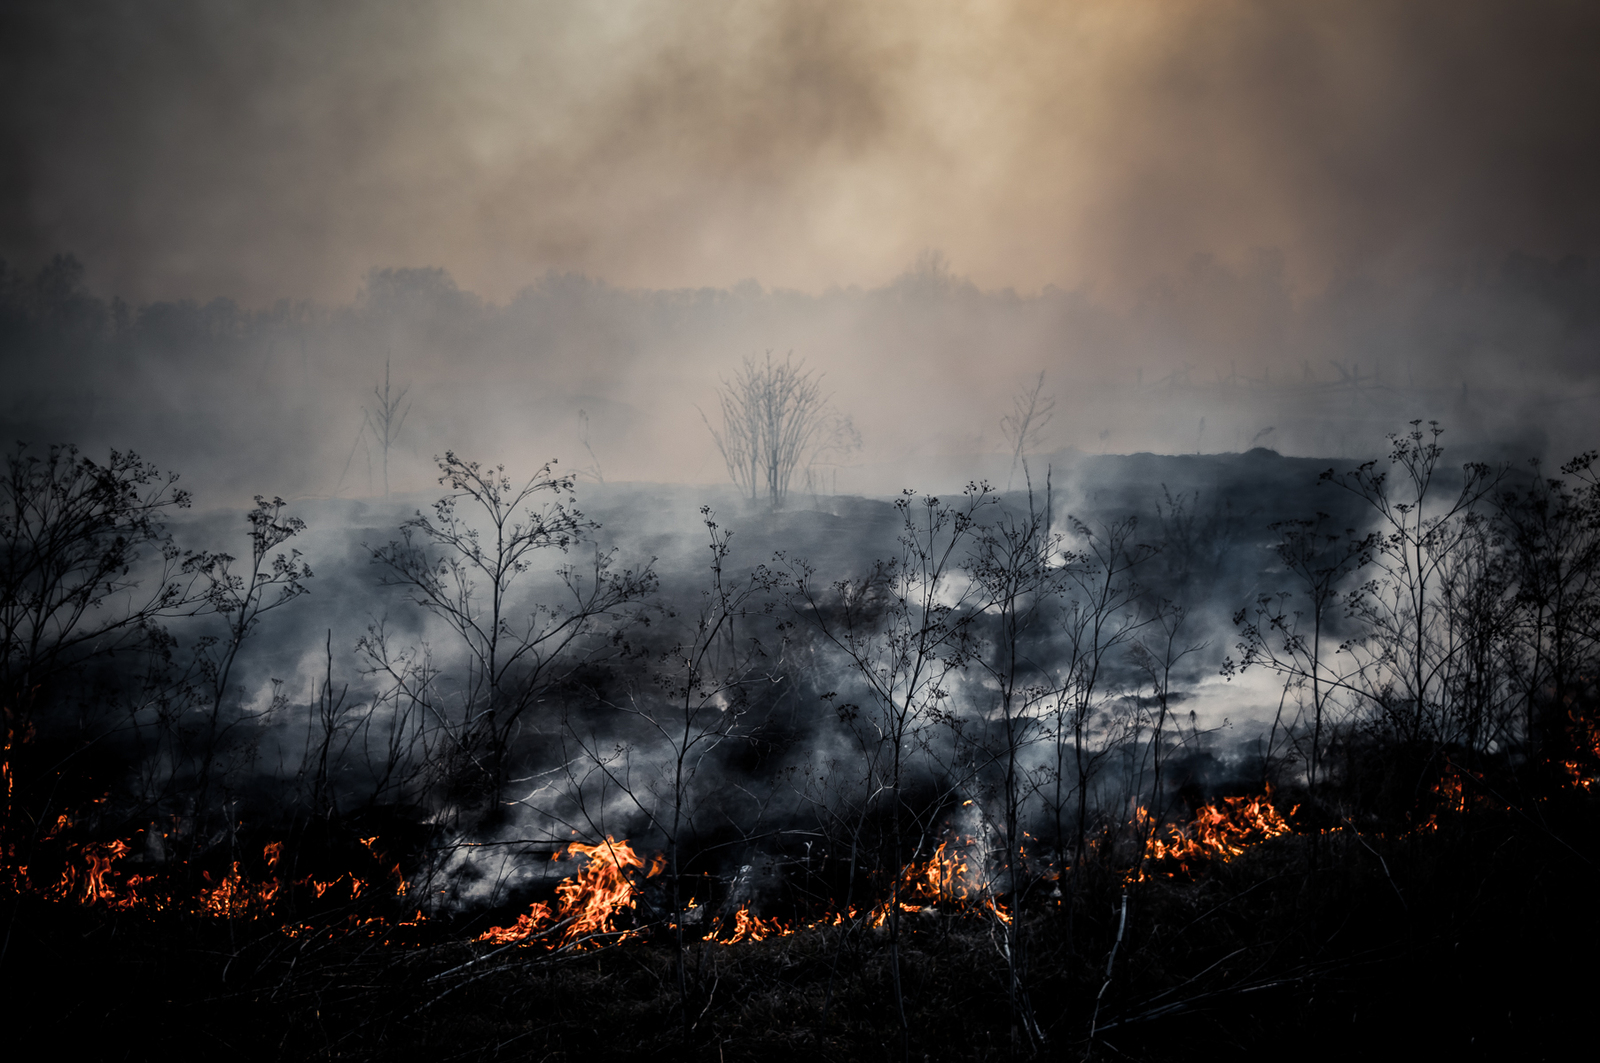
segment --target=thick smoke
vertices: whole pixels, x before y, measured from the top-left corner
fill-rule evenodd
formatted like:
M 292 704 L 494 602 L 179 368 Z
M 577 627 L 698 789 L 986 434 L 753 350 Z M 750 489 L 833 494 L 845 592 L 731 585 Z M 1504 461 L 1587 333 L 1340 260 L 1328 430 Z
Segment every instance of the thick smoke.
M 95 265 L 102 288 L 130 299 L 228 296 L 254 306 L 282 297 L 345 301 L 372 264 L 438 264 L 483 296 L 503 302 L 551 268 L 582 271 L 630 287 L 726 286 L 748 276 L 785 289 L 883 284 L 923 247 L 939 247 L 982 288 L 1090 287 L 1124 301 L 1200 253 L 1239 263 L 1262 247 L 1279 250 L 1295 297 L 1353 277 L 1483 265 L 1512 250 L 1549 257 L 1594 249 L 1597 233 L 1596 13 L 1585 4 L 1421 1 L 1291 5 L 1235 3 L 945 4 L 525 4 L 11 4 L 5 17 L 3 254 L 22 261 L 69 249 Z

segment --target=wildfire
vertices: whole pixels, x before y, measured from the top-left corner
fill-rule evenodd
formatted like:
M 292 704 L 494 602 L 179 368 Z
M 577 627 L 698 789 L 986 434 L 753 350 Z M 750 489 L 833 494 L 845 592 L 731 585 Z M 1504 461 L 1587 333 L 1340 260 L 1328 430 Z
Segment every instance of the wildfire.
M 546 942 L 553 947 L 581 946 L 599 936 L 619 934 L 618 942 L 637 935 L 637 931 L 617 929 L 617 918 L 637 905 L 638 877 L 628 871 L 645 869 L 644 879 L 656 876 L 665 864 L 659 854 L 647 869 L 629 843 L 608 838 L 603 844 L 573 843 L 554 859 L 585 856 L 585 867 L 556 886 L 556 902 L 535 902 L 510 925 L 492 927 L 476 940 L 494 944 Z M 993 898 L 969 883 L 968 857 L 947 840 L 929 858 L 907 865 L 899 876 L 900 910 L 913 914 L 937 903 L 988 913 L 1005 922 L 1011 917 Z M 798 928 L 776 917 L 760 917 L 745 900 L 734 911 L 718 918 L 706 940 L 723 946 L 793 935 Z M 848 913 L 839 911 L 805 926 L 840 926 L 859 917 L 854 907 Z M 886 900 L 865 914 L 868 925 L 880 928 L 890 917 L 890 901 Z M 693 911 L 699 903 L 691 899 L 685 911 Z
M 285 849 L 282 841 L 265 844 L 261 854 L 267 875 L 258 877 L 248 871 L 243 860 L 232 860 L 224 873 L 200 872 L 201 884 L 187 904 L 174 900 L 171 885 L 181 877 L 182 867 L 173 867 L 163 874 L 126 874 L 123 866 L 134 848 L 125 840 L 68 844 L 58 879 L 47 885 L 39 884 L 26 867 L 18 867 L 13 876 L 19 888 L 57 900 L 118 910 L 165 910 L 178 906 L 212 918 L 260 920 L 278 918 L 280 906 L 293 888 L 309 890 L 315 900 L 334 899 L 356 901 L 368 890 L 369 882 L 351 871 L 325 881 L 311 875 L 287 881 L 276 874 Z M 49 842 L 74 825 L 71 816 L 63 813 L 41 839 Z M 391 870 L 397 881 L 395 896 L 404 896 L 409 886 L 398 863 Z M 375 858 L 382 859 L 374 847 L 377 838 L 361 839 Z M 292 937 L 308 927 L 303 923 L 299 929 L 284 928 Z
M 942 842 L 929 859 L 920 865 L 914 864 L 905 869 L 903 874 L 904 892 L 925 899 L 930 903 L 944 902 L 958 904 L 967 900 L 971 891 L 967 882 L 968 862 L 964 853 L 951 850 L 949 839 Z
M 281 884 L 277 877 L 264 881 L 252 881 L 242 873 L 239 861 L 234 861 L 229 872 L 210 888 L 202 888 L 199 893 L 199 903 L 204 913 L 221 918 L 234 919 L 241 918 L 258 919 L 272 915 Z M 204 872 L 201 877 L 208 882 L 213 881 L 210 872 Z
M 1570 784 L 1590 792 L 1600 780 L 1593 767 L 1600 760 L 1600 728 L 1575 709 L 1569 712 L 1569 732 L 1578 751 L 1578 758 L 1562 760 L 1562 767 L 1568 777 Z
M 971 841 L 966 838 L 960 848 L 952 847 L 950 839 L 945 839 L 927 860 L 911 862 L 901 871 L 898 884 L 899 906 L 901 911 L 915 914 L 930 906 L 941 904 L 959 910 L 971 908 L 991 912 L 1004 920 L 1010 919 L 981 886 L 972 883 L 968 858 L 964 849 Z M 874 927 L 882 927 L 890 916 L 892 900 L 885 899 L 868 913 L 869 924 Z
M 1459 773 L 1452 771 L 1443 777 L 1434 789 L 1444 811 L 1455 813 L 1465 812 L 1467 805 L 1463 781 Z
M 118 840 L 69 845 L 57 880 L 43 888 L 34 887 L 26 866 L 15 867 L 12 876 L 14 888 L 39 893 L 57 900 L 88 906 L 98 905 L 117 910 L 124 910 L 146 906 L 159 909 L 167 906 L 154 888 L 154 876 L 136 875 L 124 877 L 117 866 L 130 850 L 129 842 Z M 63 813 L 41 837 L 41 841 L 49 842 L 74 825 L 72 815 Z
M 765 940 L 772 937 L 788 936 L 794 934 L 794 929 L 776 918 L 763 919 L 750 912 L 747 900 L 733 914 L 733 926 L 726 937 L 720 937 L 723 927 L 714 932 L 711 939 L 717 943 L 730 945 L 748 941 L 752 942 Z
M 588 861 L 580 871 L 558 883 L 555 908 L 545 902 L 536 902 L 510 926 L 490 928 L 476 940 L 502 944 L 539 939 L 560 928 L 557 947 L 579 944 L 590 937 L 617 932 L 616 919 L 637 905 L 636 884 L 628 869 L 645 869 L 645 864 L 626 840 L 618 841 L 608 835 L 604 842 L 593 845 L 577 842 L 571 843 L 564 854 L 568 859 L 582 855 Z M 664 864 L 658 857 L 646 871 L 645 878 L 656 876 Z
M 352 870 L 328 879 L 282 875 L 285 842 L 266 843 L 258 861 L 242 858 L 230 861 L 225 872 L 204 871 L 189 901 L 175 896 L 173 888 L 187 866 L 179 862 L 147 875 L 125 873 L 140 864 L 142 848 L 117 840 L 69 845 L 59 876 L 43 887 L 27 881 L 27 868 L 18 869 L 28 890 L 58 900 L 113 909 L 178 910 L 225 920 L 283 920 L 279 930 L 290 937 L 367 934 L 384 941 L 412 939 L 424 916 L 398 921 L 347 908 L 324 910 L 338 921 L 303 922 L 305 905 L 348 904 L 388 893 Z M 553 860 L 581 860 L 576 871 L 556 885 L 554 898 L 531 904 L 513 923 L 487 929 L 476 940 L 497 945 L 540 943 L 552 949 L 583 949 L 630 940 L 644 933 L 624 920 L 637 906 L 643 882 L 662 873 L 665 861 L 661 854 L 646 862 L 627 841 L 609 836 L 597 843 L 571 842 Z M 707 942 L 728 945 L 790 936 L 803 928 L 837 927 L 861 919 L 868 927 L 883 927 L 895 910 L 912 915 L 932 909 L 1011 922 L 1014 917 L 989 890 L 971 853 L 972 838 L 946 837 L 929 856 L 906 864 L 894 878 L 891 896 L 871 907 L 836 911 L 805 924 L 759 915 L 748 899 L 712 922 Z M 1266 795 L 1222 799 L 1197 810 L 1193 823 L 1150 831 L 1144 858 L 1186 871 L 1202 860 L 1231 860 L 1252 845 L 1289 832 L 1290 827 Z M 380 868 L 390 864 L 375 836 L 357 839 Z M 406 896 L 409 886 L 399 865 L 393 863 L 394 896 Z M 64 815 L 44 836 L 54 840 L 75 824 Z M 1140 826 L 1149 826 L 1149 815 L 1140 809 Z M 1459 795 L 1459 784 L 1443 796 Z
M 1470 805 L 1483 809 L 1500 807 L 1509 812 L 1511 805 L 1498 805 L 1485 793 L 1484 778 L 1482 773 L 1463 768 L 1446 758 L 1445 772 L 1430 792 L 1436 803 L 1436 809 L 1415 829 L 1419 832 L 1433 832 L 1439 829 L 1439 817 L 1444 814 L 1459 815 L 1466 813 Z M 1465 784 L 1469 775 L 1476 783 L 1469 793 L 1469 789 Z M 1587 783 L 1575 775 L 1574 782 L 1588 789 Z
M 133 902 L 131 898 L 119 892 L 111 879 L 114 863 L 128 851 L 128 844 L 119 840 L 82 846 L 77 854 L 83 862 L 81 869 L 75 861 L 69 861 L 64 868 L 62 878 L 50 891 L 57 897 L 86 905 L 105 903 L 113 907 L 127 907 Z
M 1169 878 L 1178 871 L 1192 872 L 1195 864 L 1210 861 L 1227 862 L 1244 853 L 1248 847 L 1289 833 L 1291 829 L 1283 815 L 1272 805 L 1269 794 L 1225 798 L 1197 809 L 1194 820 L 1186 827 L 1168 825 L 1164 833 L 1152 829 L 1143 854 L 1144 862 L 1173 861 L 1178 867 L 1167 873 Z M 1137 813 L 1136 824 L 1142 828 L 1149 824 L 1151 816 L 1142 806 Z M 1136 877 L 1144 878 L 1142 865 Z

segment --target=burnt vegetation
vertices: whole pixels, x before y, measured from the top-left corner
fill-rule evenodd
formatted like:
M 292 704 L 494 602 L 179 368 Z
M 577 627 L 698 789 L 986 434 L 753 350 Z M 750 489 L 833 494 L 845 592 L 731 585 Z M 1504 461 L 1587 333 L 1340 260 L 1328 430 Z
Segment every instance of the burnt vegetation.
M 0 519 L 5 720 L 5 968 L 14 1027 L 69 1022 L 106 1058 L 142 1058 L 208 1044 L 254 1058 L 621 1058 L 652 1051 L 708 1058 L 1177 1058 L 1200 1042 L 1259 1052 L 1317 1028 L 1316 1056 L 1381 1038 L 1425 1052 L 1553 1045 L 1582 1015 L 1581 987 L 1558 974 L 1591 933 L 1571 915 L 1591 893 L 1600 729 L 1594 690 L 1600 487 L 1592 452 L 1556 471 L 1446 464 L 1438 427 L 1415 423 L 1376 461 L 1325 471 L 1309 494 L 1324 511 L 1266 522 L 1167 489 L 1146 513 L 1067 515 L 1050 480 L 1005 494 L 976 483 L 957 499 L 838 500 L 837 513 L 749 511 L 760 557 L 709 507 L 700 513 L 703 568 L 617 558 L 562 476 L 439 459 L 440 500 L 365 548 L 368 580 L 431 621 L 307 639 L 317 674 L 305 694 L 244 664 L 260 642 L 300 639 L 293 616 L 322 578 L 295 548 L 307 528 L 280 500 L 259 499 L 242 521 L 237 555 L 179 544 L 168 524 L 189 499 L 170 477 L 132 455 L 21 447 L 7 456 Z M 1200 686 L 1265 677 L 1278 695 L 1260 729 L 1209 725 L 1188 707 Z M 783 546 L 820 524 L 863 540 L 805 559 Z M 1301 475 L 1265 453 L 1231 458 L 1237 475 Z M 1227 550 L 1250 554 L 1256 579 L 1215 561 Z
M 258 496 L 227 541 L 203 542 L 177 478 L 132 454 L 18 444 L 0 469 L 0 705 L 4 710 L 0 885 L 7 1017 L 14 1032 L 68 1030 L 89 1057 L 146 1058 L 215 1050 L 252 1058 L 1158 1059 L 1215 1051 L 1500 1053 L 1554 1051 L 1586 1018 L 1587 986 L 1568 972 L 1595 944 L 1581 906 L 1593 896 L 1600 716 L 1595 683 L 1600 616 L 1600 456 L 1586 452 L 1554 470 L 1447 461 L 1440 426 L 1418 421 L 1391 436 L 1376 460 L 1327 466 L 1271 454 L 1105 459 L 1095 468 L 1119 489 L 1098 502 L 1033 455 L 1052 404 L 1032 383 L 1005 422 L 1015 490 L 974 483 L 957 496 L 795 501 L 801 481 L 855 438 L 802 364 L 766 360 L 727 381 L 718 439 L 739 493 L 724 513 L 696 504 L 686 532 L 666 502 L 602 482 L 442 454 L 430 504 L 384 507 L 386 526 L 316 539 L 313 508 Z M 405 419 L 387 376 L 366 422 L 386 457 Z M 358 600 L 361 624 L 312 621 L 319 598 Z M 661 558 L 632 550 L 628 521 L 658 523 Z

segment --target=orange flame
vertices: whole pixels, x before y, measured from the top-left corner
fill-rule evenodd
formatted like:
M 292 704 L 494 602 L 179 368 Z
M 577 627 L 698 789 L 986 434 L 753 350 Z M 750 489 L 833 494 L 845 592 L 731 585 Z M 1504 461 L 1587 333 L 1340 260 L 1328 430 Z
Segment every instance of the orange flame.
M 129 906 L 110 878 L 113 873 L 113 864 L 127 852 L 129 845 L 119 840 L 88 844 L 79 847 L 73 855 L 85 861 L 81 869 L 74 860 L 69 860 L 63 870 L 62 879 L 49 891 L 56 896 L 85 905 L 108 902 L 114 907 Z
M 712 933 L 711 940 L 720 944 L 730 945 L 745 942 L 757 942 L 773 937 L 791 936 L 795 931 L 776 917 L 763 919 L 751 913 L 747 900 L 733 914 L 733 927 L 727 937 L 720 937 L 722 928 Z
M 27 868 L 18 868 L 15 877 L 22 887 L 61 900 L 88 906 L 100 905 L 115 910 L 149 909 L 164 910 L 174 905 L 174 897 L 160 889 L 163 875 L 130 874 L 123 878 L 117 866 L 132 850 L 125 840 L 70 845 L 60 879 L 47 888 L 39 888 L 27 881 Z M 238 859 L 221 876 L 202 871 L 202 883 L 193 900 L 196 913 L 218 918 L 259 920 L 276 917 L 279 902 L 287 895 L 289 887 L 309 887 L 319 900 L 344 883 L 343 896 L 350 902 L 362 897 L 369 883 L 351 871 L 325 882 L 312 876 L 286 881 L 275 874 L 284 852 L 284 842 L 276 841 L 263 846 L 262 854 L 269 876 L 259 879 L 249 876 Z M 48 841 L 73 824 L 71 816 L 64 813 L 43 837 Z M 395 896 L 404 896 L 409 886 L 398 863 L 391 869 L 397 880 Z M 376 838 L 361 840 L 371 849 Z
M 199 900 L 202 910 L 207 914 L 222 918 L 248 918 L 254 920 L 273 915 L 281 884 L 278 878 L 257 882 L 247 879 L 240 870 L 240 862 L 234 861 L 229 872 L 212 888 L 199 890 Z M 270 869 L 275 869 L 282 852 L 282 842 L 267 844 L 262 852 Z M 206 872 L 201 875 L 208 882 L 212 881 L 210 873 Z
M 1164 836 L 1152 829 L 1143 854 L 1144 862 L 1174 861 L 1182 872 L 1193 872 L 1194 864 L 1209 861 L 1227 862 L 1244 853 L 1247 848 L 1289 833 L 1292 827 L 1271 802 L 1269 793 L 1261 795 L 1225 798 L 1197 809 L 1193 822 L 1186 827 L 1168 825 Z M 1145 828 L 1151 821 L 1150 814 L 1142 807 L 1137 811 L 1136 824 Z M 1135 877 L 1141 880 L 1146 876 L 1141 866 Z M 1168 878 L 1178 871 L 1168 871 Z
M 903 868 L 898 882 L 899 906 L 901 911 L 914 914 L 932 905 L 940 904 L 962 910 L 976 906 L 976 910 L 990 912 L 1005 920 L 1009 918 L 982 885 L 975 885 L 970 881 L 969 864 L 964 848 L 952 848 L 951 841 L 947 838 L 928 859 L 921 861 L 914 861 Z M 888 921 L 893 901 L 886 898 L 868 913 L 869 925 L 875 928 L 883 926 Z M 971 839 L 965 839 L 963 845 L 970 844 Z
M 589 937 L 617 932 L 615 922 L 624 911 L 633 909 L 637 902 L 637 886 L 627 870 L 645 868 L 644 862 L 626 840 L 618 841 L 608 835 L 604 842 L 594 845 L 572 842 L 565 852 L 566 857 L 584 856 L 588 862 L 579 872 L 563 880 L 556 888 L 556 908 L 545 902 L 535 903 L 510 926 L 492 927 L 476 940 L 505 944 L 545 937 L 558 927 L 562 927 L 557 947 L 580 944 Z M 665 861 L 654 859 L 645 877 L 652 877 L 659 872 Z M 623 939 L 634 933 L 623 931 Z
M 1593 790 L 1600 781 L 1600 775 L 1595 772 L 1595 765 L 1600 762 L 1600 728 L 1575 709 L 1569 712 L 1569 733 L 1578 749 L 1578 758 L 1562 760 L 1561 766 L 1568 777 L 1569 784 L 1587 791 Z

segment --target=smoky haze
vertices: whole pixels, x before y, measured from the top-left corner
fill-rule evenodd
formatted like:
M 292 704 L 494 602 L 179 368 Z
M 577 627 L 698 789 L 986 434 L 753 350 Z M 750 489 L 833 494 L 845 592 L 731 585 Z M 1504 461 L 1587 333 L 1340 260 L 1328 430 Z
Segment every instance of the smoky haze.
M 237 501 L 258 490 L 314 495 L 370 493 L 372 452 L 357 436 L 386 357 L 415 404 L 393 471 L 401 491 L 428 485 L 429 457 L 449 448 L 516 462 L 583 458 L 575 411 L 587 412 L 595 455 L 610 478 L 709 481 L 723 474 L 699 413 L 743 357 L 794 350 L 857 421 L 865 444 L 839 489 L 871 491 L 968 475 L 1005 446 L 997 425 L 1017 387 L 1043 370 L 1058 413 L 1040 449 L 1361 453 L 1411 417 L 1440 418 L 1461 442 L 1558 457 L 1590 444 L 1599 281 L 1588 263 L 1600 224 L 1600 76 L 1592 60 L 1600 17 L 1589 5 L 1554 3 L 695 4 L 144 4 L 10 5 L 4 17 L 0 237 L 13 330 L 5 351 L 11 435 L 138 448 Z M 71 318 L 62 299 L 88 314 L 69 339 L 36 323 Z M 59 253 L 73 253 L 84 272 L 49 266 Z
M 1418 417 L 1442 421 L 1455 457 L 1565 459 L 1592 445 L 1600 279 L 1579 260 L 1512 256 L 1470 277 L 1422 275 L 1403 285 L 1352 284 L 1296 302 L 1277 257 L 1263 254 L 1238 267 L 1201 257 L 1125 311 L 1059 288 L 1028 297 L 978 290 L 930 255 L 885 287 L 807 294 L 759 287 L 662 291 L 618 288 L 574 274 L 552 274 L 502 305 L 483 302 L 438 268 L 372 271 L 357 301 L 334 307 L 285 302 L 254 312 L 226 300 L 129 304 L 101 299 L 84 286 L 84 271 L 70 260 L 5 273 L 0 355 L 7 384 L 0 409 L 10 439 L 77 442 L 93 453 L 126 447 L 182 474 L 206 504 L 242 505 L 253 495 L 371 497 L 384 494 L 383 452 L 375 426 L 386 363 L 398 408 L 387 482 L 400 494 L 434 487 L 433 458 L 449 451 L 530 473 L 547 458 L 606 481 L 725 482 L 728 474 L 702 416 L 718 417 L 717 388 L 750 356 L 794 351 L 859 430 L 862 446 L 817 470 L 828 493 L 890 494 L 907 485 L 946 492 L 975 477 L 1003 484 L 1015 472 L 1001 422 L 1019 389 L 1043 372 L 1042 396 L 1056 405 L 1032 449 L 1036 468 L 1081 453 L 1218 453 L 1264 446 L 1288 455 L 1372 457 L 1387 433 Z
M 284 298 L 348 301 L 371 265 L 443 265 L 464 287 L 501 302 L 551 269 L 581 271 L 630 288 L 725 287 L 749 276 L 782 289 L 885 284 L 924 247 L 939 247 L 981 288 L 1095 287 L 1123 298 L 1201 252 L 1234 262 L 1260 248 L 1278 248 L 1297 291 L 1358 271 L 1452 265 L 1513 250 L 1550 257 L 1595 246 L 1599 77 L 1592 60 L 1600 13 L 1577 3 L 1410 2 L 1262 3 L 712 3 L 688 4 L 297 3 L 11 4 L 5 17 L 5 189 L 0 241 L 16 260 L 70 249 L 95 266 L 99 285 L 132 301 L 227 296 L 253 306 Z

